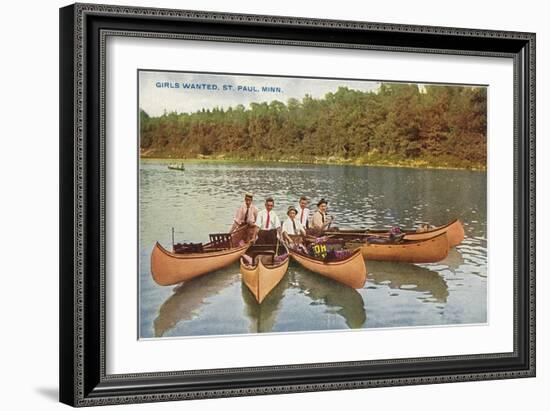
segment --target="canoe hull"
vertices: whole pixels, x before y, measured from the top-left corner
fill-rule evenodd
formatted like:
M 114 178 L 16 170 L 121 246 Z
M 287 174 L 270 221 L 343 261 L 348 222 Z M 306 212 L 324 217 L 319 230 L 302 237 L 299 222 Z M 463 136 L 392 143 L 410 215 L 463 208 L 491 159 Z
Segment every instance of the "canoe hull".
M 347 285 L 353 288 L 362 288 L 366 282 L 367 272 L 365 262 L 361 252 L 357 251 L 348 259 L 341 261 L 325 263 L 296 252 L 290 249 L 290 254 L 294 260 L 307 269 L 339 282 Z
M 463 226 L 460 220 L 456 219 L 445 225 L 420 233 L 412 230 L 404 230 L 405 234 L 404 240 L 425 240 L 433 237 L 445 232 L 447 235 L 449 247 L 454 247 L 460 244 L 464 239 L 465 234 Z M 354 236 L 363 237 L 373 234 L 383 236 L 388 236 L 388 229 L 367 230 L 365 229 L 343 229 L 336 231 L 328 232 L 329 235 L 346 237 L 350 238 Z
M 361 247 L 362 256 L 368 260 L 385 261 L 395 261 L 413 263 L 432 263 L 440 261 L 447 257 L 449 250 L 447 235 L 444 231 L 440 234 L 426 239 L 397 244 L 372 244 L 364 243 Z
M 247 266 L 241 259 L 240 268 L 242 281 L 252 293 L 256 299 L 257 302 L 261 304 L 267 295 L 277 286 L 284 276 L 288 268 L 289 262 L 289 257 L 284 262 L 273 267 L 269 267 L 263 264 L 261 259 L 255 267 Z
M 248 244 L 238 247 L 225 250 L 205 253 L 181 254 L 171 253 L 165 249 L 157 242 L 154 247 L 151 256 L 151 270 L 152 276 L 155 282 L 160 285 L 172 285 L 218 270 L 235 262 L 245 253 L 249 246 Z
M 422 233 L 408 233 L 404 236 L 406 240 L 425 240 L 443 233 L 447 234 L 448 243 L 449 247 L 454 247 L 460 244 L 464 239 L 465 234 L 463 226 L 460 220 L 454 220 L 454 221 L 444 226 L 438 227 L 432 230 L 427 231 Z

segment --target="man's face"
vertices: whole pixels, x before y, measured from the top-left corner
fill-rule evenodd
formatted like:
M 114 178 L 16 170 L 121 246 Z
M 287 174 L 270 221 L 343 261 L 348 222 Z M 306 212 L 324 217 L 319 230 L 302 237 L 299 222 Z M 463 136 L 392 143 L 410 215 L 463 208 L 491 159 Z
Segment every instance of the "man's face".
M 252 203 L 252 198 L 248 197 L 245 197 L 245 203 L 247 206 L 248 208 Z
M 290 211 L 288 214 L 291 220 L 295 220 L 294 219 L 296 215 L 296 212 L 294 211 Z
M 269 201 L 265 203 L 265 206 L 267 211 L 271 211 L 272 210 L 274 206 L 274 202 L 270 201 Z
M 322 204 L 318 206 L 320 207 L 319 208 L 320 212 L 325 213 L 326 213 L 327 209 L 327 204 L 323 203 Z
M 303 208 L 307 207 L 308 201 L 306 200 L 300 200 L 299 203 L 300 207 Z

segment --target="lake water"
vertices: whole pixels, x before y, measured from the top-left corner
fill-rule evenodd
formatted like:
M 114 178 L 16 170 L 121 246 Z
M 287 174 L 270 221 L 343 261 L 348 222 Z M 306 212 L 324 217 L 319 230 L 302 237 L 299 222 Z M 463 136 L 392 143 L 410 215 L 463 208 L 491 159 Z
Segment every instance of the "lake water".
M 140 338 L 188 336 L 395 327 L 431 326 L 483 323 L 487 322 L 486 172 L 475 171 L 266 163 L 190 162 L 185 164 L 185 171 L 168 170 L 167 162 L 146 160 L 140 163 L 140 263 L 139 282 Z M 465 238 L 462 244 L 451 250 L 446 260 L 433 264 L 414 264 L 367 261 L 368 280 L 362 289 L 353 289 L 308 271 L 291 260 L 286 276 L 260 306 L 241 282 L 238 263 L 216 272 L 202 276 L 180 286 L 159 286 L 153 281 L 150 271 L 150 255 L 156 240 L 171 250 L 171 227 L 175 229 L 176 242 L 206 242 L 209 233 L 224 232 L 229 229 L 235 211 L 247 191 L 254 193 L 256 206 L 261 210 L 266 196 L 275 198 L 275 210 L 283 222 L 288 205 L 295 205 L 302 194 L 315 202 L 323 196 L 329 201 L 329 213 L 336 218 L 334 225 L 342 228 L 351 227 L 384 228 L 397 225 L 405 229 L 423 221 L 439 226 L 459 217 L 464 223 Z

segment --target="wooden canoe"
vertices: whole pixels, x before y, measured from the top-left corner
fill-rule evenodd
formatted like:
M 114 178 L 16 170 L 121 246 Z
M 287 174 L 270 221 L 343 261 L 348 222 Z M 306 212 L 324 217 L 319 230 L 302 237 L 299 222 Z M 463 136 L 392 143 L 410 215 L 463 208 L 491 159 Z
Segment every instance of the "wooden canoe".
M 350 256 L 343 260 L 331 262 L 325 262 L 294 250 L 290 249 L 289 251 L 292 258 L 305 268 L 309 270 L 354 288 L 362 288 L 366 282 L 367 274 L 366 265 L 361 253 L 360 249 L 355 250 Z
M 284 244 L 280 243 L 278 248 L 276 245 L 252 245 L 246 252 L 250 265 L 244 255 L 240 260 L 240 269 L 242 281 L 253 294 L 257 302 L 261 304 L 267 295 L 277 286 L 284 276 L 287 270 L 289 263 L 289 254 Z M 284 258 L 280 261 L 275 261 L 275 253 Z
M 449 250 L 447 233 L 443 232 L 427 239 L 417 240 L 403 240 L 403 242 L 394 244 L 375 244 L 362 241 L 361 250 L 362 254 L 367 260 L 388 261 L 396 261 L 412 263 L 432 263 L 440 261 L 447 257 Z M 345 245 L 350 248 L 354 247 L 355 242 L 349 242 Z
M 201 275 L 218 270 L 235 262 L 243 255 L 250 246 L 249 241 L 242 244 L 241 240 L 247 233 L 245 226 L 229 234 L 210 234 L 211 241 L 203 246 L 203 251 L 199 252 L 185 253 L 174 253 L 167 250 L 157 242 L 154 247 L 151 256 L 151 270 L 152 276 L 155 282 L 160 285 L 171 285 L 186 281 Z M 219 237 L 225 240 L 218 241 Z
M 432 238 L 442 233 L 446 233 L 449 247 L 454 247 L 460 244 L 464 239 L 464 235 L 465 235 L 463 226 L 460 220 L 457 219 L 443 226 L 437 227 L 427 231 L 423 232 L 406 232 L 405 240 L 423 240 Z
M 418 232 L 415 230 L 402 230 L 405 234 L 404 240 L 422 240 L 431 238 L 444 232 L 447 233 L 449 247 L 454 247 L 460 244 L 464 238 L 464 229 L 460 220 L 456 219 L 447 224 L 434 228 L 424 232 Z M 388 229 L 342 229 L 340 230 L 325 231 L 325 235 L 343 237 L 355 237 L 377 235 L 383 236 L 388 234 Z

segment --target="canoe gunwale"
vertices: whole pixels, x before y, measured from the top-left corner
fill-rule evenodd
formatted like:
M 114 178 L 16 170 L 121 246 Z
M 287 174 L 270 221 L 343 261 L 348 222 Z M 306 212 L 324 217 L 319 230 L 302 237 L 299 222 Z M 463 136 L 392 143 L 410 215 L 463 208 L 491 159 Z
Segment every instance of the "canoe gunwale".
M 289 248 L 289 253 L 291 256 L 296 255 L 314 263 L 323 266 L 335 266 L 344 264 L 351 260 L 357 254 L 361 253 L 361 248 L 356 248 L 358 249 L 353 250 L 351 255 L 342 260 L 325 262 L 326 261 L 319 260 L 305 254 L 297 252 Z
M 241 251 L 250 247 L 251 243 L 246 243 L 244 246 L 228 248 L 224 250 L 209 251 L 201 253 L 178 254 L 171 252 L 166 249 L 157 241 L 155 246 L 166 255 L 173 258 L 180 259 L 189 259 L 208 258 L 222 256 Z
M 381 234 L 388 233 L 388 230 L 384 229 L 344 229 L 336 231 L 337 230 L 331 231 L 327 230 L 326 233 L 328 235 L 338 235 L 338 233 L 349 235 L 362 235 L 366 236 L 370 234 Z M 409 230 L 407 229 L 401 231 L 408 235 L 409 234 L 429 234 L 433 232 L 448 228 L 454 224 L 461 221 L 457 218 L 444 225 L 435 227 L 435 228 L 426 231 L 420 232 L 413 230 Z
M 396 243 L 380 244 L 364 242 L 362 244 L 369 247 L 378 248 L 402 248 L 424 246 L 426 242 L 431 242 L 442 236 L 446 236 L 448 234 L 444 231 L 443 233 L 437 234 L 431 237 L 425 239 L 417 240 L 403 240 L 407 242 L 400 243 Z
M 260 258 L 258 264 L 252 266 L 247 264 L 243 262 L 243 258 L 241 255 L 240 260 L 245 269 L 250 270 L 254 270 L 260 266 L 260 265 L 268 270 L 272 270 L 276 269 L 280 267 L 287 262 L 290 257 L 290 255 L 284 260 L 278 264 L 273 264 L 267 265 L 262 262 Z
M 415 230 L 402 230 L 403 233 L 408 234 L 430 234 L 430 233 L 444 229 L 446 229 L 456 223 L 461 221 L 457 218 L 444 225 L 435 227 L 429 230 L 423 231 L 424 232 L 419 232 Z M 367 229 L 367 234 L 370 233 L 384 233 L 388 231 L 388 230 L 377 229 L 371 230 Z
M 286 263 L 290 257 L 289 249 L 282 241 L 279 246 L 286 251 L 288 255 L 287 258 L 278 264 L 271 264 L 267 265 L 262 262 L 261 257 L 258 261 L 258 264 L 253 265 L 249 265 L 243 262 L 243 256 L 240 257 L 240 261 L 245 268 L 249 270 L 253 270 L 257 268 L 260 264 L 267 269 L 276 269 Z M 255 244 L 251 243 L 248 248 L 253 248 Z M 261 246 L 265 246 L 267 251 L 269 245 L 263 245 Z M 261 255 L 263 253 L 258 253 L 257 256 Z M 277 245 L 273 245 L 274 249 Z M 264 255 L 270 255 L 268 254 L 263 254 Z

